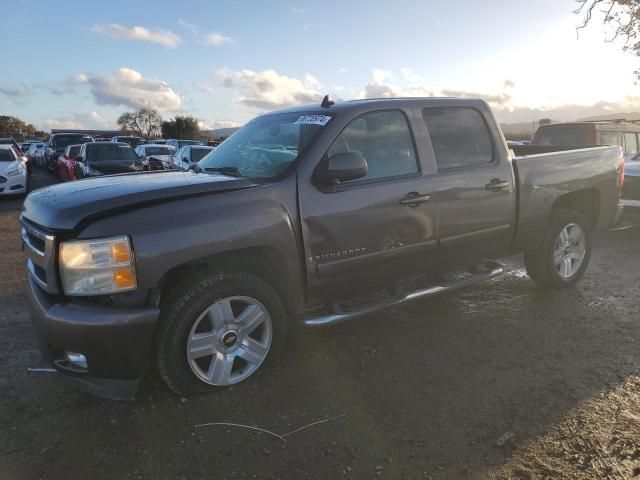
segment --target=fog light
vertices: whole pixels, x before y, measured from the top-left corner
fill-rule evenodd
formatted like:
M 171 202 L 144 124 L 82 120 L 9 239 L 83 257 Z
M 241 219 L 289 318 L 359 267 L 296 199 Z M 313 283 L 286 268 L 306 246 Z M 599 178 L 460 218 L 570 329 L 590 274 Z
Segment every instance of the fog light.
M 83 354 L 71 352 L 65 352 L 65 359 L 71 364 L 78 367 L 83 369 L 87 369 L 87 363 L 86 358 Z

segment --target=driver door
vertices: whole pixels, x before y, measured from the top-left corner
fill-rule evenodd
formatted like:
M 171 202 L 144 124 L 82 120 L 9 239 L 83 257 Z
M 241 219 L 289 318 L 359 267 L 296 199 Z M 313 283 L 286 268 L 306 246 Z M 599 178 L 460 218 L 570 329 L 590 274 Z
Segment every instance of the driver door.
M 354 119 L 336 138 L 326 154 L 327 158 L 338 153 L 357 152 L 367 160 L 368 172 L 365 177 L 345 182 L 330 190 L 311 187 L 300 190 L 300 203 L 305 251 L 308 262 L 308 285 L 311 298 L 351 298 L 361 293 L 370 293 L 371 289 L 392 284 L 396 281 L 428 270 L 432 251 L 437 248 L 436 206 L 430 199 L 430 180 L 422 176 L 412 133 L 405 113 L 400 110 L 381 110 L 366 113 Z

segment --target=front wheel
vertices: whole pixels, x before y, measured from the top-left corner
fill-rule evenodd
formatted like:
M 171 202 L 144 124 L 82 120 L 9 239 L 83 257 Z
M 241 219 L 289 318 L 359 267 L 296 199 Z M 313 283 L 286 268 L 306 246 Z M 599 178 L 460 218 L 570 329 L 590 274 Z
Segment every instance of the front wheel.
M 542 286 L 554 288 L 563 288 L 573 285 L 583 276 L 590 261 L 592 246 L 592 236 L 590 223 L 586 217 L 580 212 L 568 209 L 558 209 L 551 212 L 550 223 L 541 246 L 525 251 L 525 266 L 530 277 L 537 283 Z
M 179 286 L 163 304 L 157 347 L 157 361 L 159 373 L 169 388 L 180 395 L 187 395 L 211 391 L 241 382 L 268 368 L 284 344 L 286 329 L 285 311 L 277 294 L 268 284 L 253 275 L 245 273 L 207 273 L 196 276 Z

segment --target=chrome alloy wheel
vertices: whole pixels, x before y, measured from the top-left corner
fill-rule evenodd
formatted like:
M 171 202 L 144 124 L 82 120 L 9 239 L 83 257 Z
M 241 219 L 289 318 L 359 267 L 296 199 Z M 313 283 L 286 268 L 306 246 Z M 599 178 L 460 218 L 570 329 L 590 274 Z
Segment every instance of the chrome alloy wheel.
M 247 296 L 235 296 L 221 299 L 204 310 L 194 323 L 187 340 L 187 355 L 189 366 L 198 379 L 210 385 L 219 386 L 231 385 L 242 381 L 249 377 L 258 369 L 265 359 L 271 345 L 273 330 L 271 318 L 265 306 L 257 300 Z
M 561 231 L 554 245 L 554 264 L 560 276 L 565 279 L 569 279 L 579 271 L 583 263 L 586 252 L 586 235 L 582 227 L 574 223 L 565 226 Z

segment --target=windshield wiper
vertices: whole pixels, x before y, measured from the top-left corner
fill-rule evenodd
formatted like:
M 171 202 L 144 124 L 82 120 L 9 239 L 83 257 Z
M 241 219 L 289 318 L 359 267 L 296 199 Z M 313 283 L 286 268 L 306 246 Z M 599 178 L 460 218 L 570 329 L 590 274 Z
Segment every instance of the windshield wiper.
M 206 172 L 210 172 L 221 173 L 225 175 L 236 177 L 244 177 L 240 171 L 237 167 L 233 166 L 222 166 L 220 167 L 210 167 L 203 170 Z

